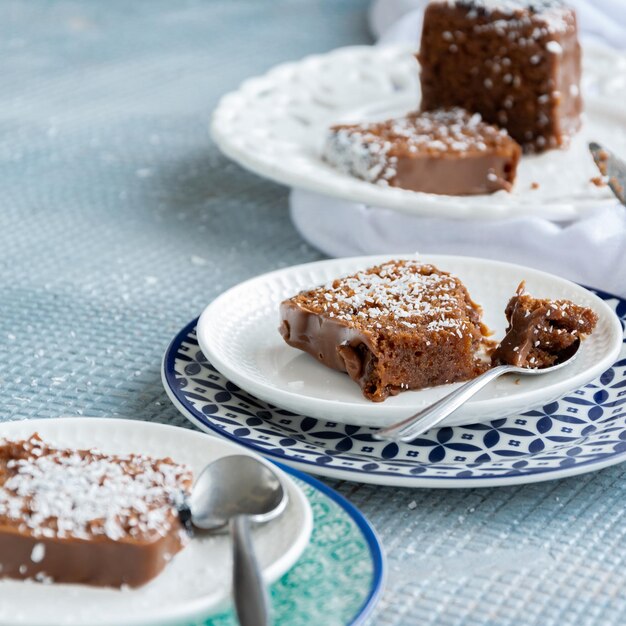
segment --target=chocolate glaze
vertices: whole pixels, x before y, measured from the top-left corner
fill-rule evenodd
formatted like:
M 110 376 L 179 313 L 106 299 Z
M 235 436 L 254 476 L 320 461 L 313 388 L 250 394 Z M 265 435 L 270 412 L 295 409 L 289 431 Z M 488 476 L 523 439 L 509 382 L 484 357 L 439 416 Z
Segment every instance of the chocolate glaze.
M 434 157 L 427 155 L 421 158 L 399 158 L 396 166 L 397 174 L 390 182 L 391 185 L 406 189 L 428 193 L 452 195 L 469 195 L 491 193 L 501 190 L 511 191 L 513 184 L 519 155 L 513 156 L 490 153 L 482 155 L 473 154 L 466 156 L 452 155 L 448 157 Z
M 346 372 L 355 382 L 361 382 L 365 377 L 371 362 L 377 358 L 378 354 L 370 336 L 365 333 L 348 326 L 347 322 L 334 318 L 324 317 L 309 311 L 289 301 L 284 301 L 280 308 L 281 324 L 279 329 L 283 338 L 288 345 L 308 353 L 326 366 L 339 371 Z
M 75 583 L 96 586 L 120 587 L 124 585 L 135 587 L 143 585 L 159 574 L 170 560 L 182 547 L 179 531 L 175 530 L 165 536 L 156 535 L 152 541 L 112 541 L 103 536 L 88 540 L 33 537 L 14 528 L 0 526 L 0 576 L 18 579 L 31 579 L 61 583 Z M 43 559 L 35 563 L 31 557 L 36 545 L 43 545 Z

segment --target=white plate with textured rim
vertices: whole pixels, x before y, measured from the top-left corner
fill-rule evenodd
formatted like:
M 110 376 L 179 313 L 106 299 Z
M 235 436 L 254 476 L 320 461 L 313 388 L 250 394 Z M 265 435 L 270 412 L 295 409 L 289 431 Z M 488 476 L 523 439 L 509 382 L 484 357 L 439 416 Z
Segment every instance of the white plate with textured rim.
M 197 331 L 199 344 L 204 354 L 221 373 L 241 388 L 269 403 L 302 415 L 362 426 L 383 426 L 410 415 L 431 404 L 459 385 L 446 385 L 418 391 L 407 391 L 377 404 L 366 400 L 358 387 L 347 375 L 327 368 L 308 355 L 286 345 L 278 331 L 280 301 L 301 291 L 393 258 L 387 255 L 330 260 L 291 267 L 266 274 L 237 285 L 214 300 L 200 316 Z M 494 339 L 500 339 L 504 334 L 506 323 L 504 308 L 520 282 L 525 279 L 528 292 L 538 297 L 565 298 L 592 308 L 600 317 L 595 331 L 582 345 L 576 360 L 569 366 L 557 372 L 539 377 L 504 377 L 492 383 L 447 419 L 446 425 L 477 423 L 529 410 L 553 401 L 594 379 L 613 364 L 622 346 L 621 324 L 615 313 L 598 297 L 582 287 L 558 277 L 518 265 L 467 257 L 425 255 L 419 258 L 459 277 L 467 287 L 472 298 L 484 308 L 483 320 L 494 332 Z
M 573 219 L 602 205 L 616 202 L 607 188 L 597 188 L 590 180 L 599 174 L 587 149 L 587 141 L 594 140 L 626 154 L 626 110 L 620 105 L 626 98 L 626 56 L 602 46 L 586 46 L 583 58 L 583 93 L 587 104 L 584 127 L 566 151 L 549 151 L 541 155 L 524 157 L 518 171 L 518 179 L 513 193 L 500 192 L 492 195 L 458 197 L 419 193 L 368 183 L 335 170 L 321 160 L 321 150 L 328 127 L 335 123 L 354 122 L 391 117 L 417 108 L 419 101 L 418 67 L 411 47 L 397 46 L 357 46 L 338 49 L 326 54 L 307 57 L 297 62 L 278 65 L 263 76 L 247 80 L 236 90 L 221 99 L 212 117 L 211 134 L 220 149 L 228 156 L 249 170 L 283 184 L 343 199 L 420 215 L 462 218 L 499 218 L 523 215 L 534 215 L 557 220 Z M 533 183 L 539 183 L 539 189 L 531 189 Z
M 39 626 L 61 625 L 148 624 L 169 624 L 206 616 L 212 611 L 222 608 L 230 597 L 231 563 L 230 539 L 227 534 L 194 538 L 186 548 L 176 556 L 161 575 L 143 587 L 124 591 L 75 585 L 48 585 L 4 579 L 0 581 L 0 624 Z M 0 423 L 0 438 L 22 438 L 37 432 L 47 441 L 60 446 L 75 447 L 95 447 L 107 453 L 142 453 L 158 457 L 167 456 L 191 466 L 196 476 L 207 463 L 222 456 L 233 454 L 248 454 L 262 458 L 232 443 L 181 428 L 139 421 L 105 418 L 60 418 Z M 270 523 L 253 529 L 254 542 L 265 580 L 269 583 L 277 580 L 295 564 L 309 542 L 312 526 L 312 513 L 308 501 L 300 489 L 284 472 L 276 468 L 289 492 L 289 504 L 284 514 Z

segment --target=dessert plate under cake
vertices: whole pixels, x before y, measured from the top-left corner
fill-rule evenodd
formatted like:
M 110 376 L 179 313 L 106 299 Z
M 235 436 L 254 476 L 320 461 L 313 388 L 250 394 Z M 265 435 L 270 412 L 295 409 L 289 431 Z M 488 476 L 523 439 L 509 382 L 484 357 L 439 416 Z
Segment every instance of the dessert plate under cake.
M 372 403 L 363 397 L 359 388 L 345 374 L 328 369 L 307 355 L 286 345 L 278 331 L 280 302 L 300 291 L 389 260 L 388 256 L 330 260 L 297 266 L 264 275 L 243 283 L 224 293 L 208 306 L 198 322 L 198 340 L 204 354 L 219 371 L 236 384 L 264 401 L 302 415 L 362 426 L 384 426 L 426 407 L 450 391 L 452 384 L 406 392 L 380 403 Z M 487 388 L 449 418 L 448 425 L 482 422 L 535 408 L 548 403 L 589 382 L 612 365 L 622 344 L 621 325 L 614 312 L 599 298 L 584 288 L 563 279 L 525 267 L 481 259 L 428 255 L 419 259 L 457 276 L 465 284 L 473 300 L 483 307 L 483 322 L 494 331 L 494 339 L 503 338 L 506 322 L 503 309 L 521 281 L 525 280 L 529 292 L 539 297 L 570 300 L 593 309 L 599 316 L 598 324 L 592 335 L 585 341 L 575 362 L 558 372 L 540 377 L 505 377 Z
M 218 372 L 199 349 L 196 332 L 197 318 L 181 329 L 173 339 L 164 356 L 162 367 L 163 384 L 174 405 L 193 424 L 211 434 L 226 438 L 268 457 L 310 473 L 337 479 L 390 486 L 418 488 L 470 488 L 523 484 L 561 478 L 594 471 L 626 461 L 626 397 L 622 394 L 626 384 L 626 342 L 615 363 L 598 378 L 557 401 L 523 414 L 515 414 L 485 423 L 433 429 L 411 443 L 373 440 L 373 428 L 349 425 L 298 415 L 264 402 L 239 388 Z M 607 293 L 596 292 L 622 321 L 626 324 L 626 300 Z
M 50 624 L 49 615 L 63 616 L 59 623 L 76 624 L 134 624 L 175 623 L 203 616 L 227 603 L 230 592 L 231 548 L 228 534 L 193 539 L 172 561 L 158 577 L 143 587 L 126 590 L 59 584 L 44 584 L 6 579 L 0 580 L 0 623 L 39 625 Z M 94 446 L 108 454 L 144 454 L 159 458 L 167 457 L 190 466 L 196 476 L 209 461 L 230 454 L 241 454 L 241 449 L 235 445 L 180 428 L 129 420 L 86 418 L 63 418 L 3 423 L 0 427 L 0 437 L 15 440 L 27 437 L 36 432 L 49 443 L 64 448 L 90 448 Z M 254 529 L 255 546 L 266 581 L 276 581 L 296 563 L 308 543 L 312 527 L 312 513 L 306 498 L 298 486 L 287 475 L 282 474 L 289 493 L 289 504 L 284 514 L 275 521 Z
M 600 141 L 618 151 L 626 152 L 626 113 L 620 103 L 626 98 L 626 82 L 619 77 L 626 72 L 626 57 L 602 47 L 584 48 L 583 87 L 586 115 L 582 131 L 575 136 L 568 150 L 552 150 L 538 156 L 525 156 L 519 165 L 517 181 L 512 193 L 462 197 L 421 193 L 376 185 L 337 171 L 323 161 L 320 155 L 330 125 L 379 120 L 402 115 L 416 108 L 420 100 L 418 72 L 414 54 L 416 46 L 367 47 L 359 46 L 339 49 L 328 54 L 308 57 L 299 62 L 280 65 L 264 76 L 246 81 L 237 91 L 224 96 L 213 115 L 211 133 L 221 150 L 246 168 L 280 183 L 344 199 L 416 214 L 469 218 L 490 218 L 532 214 L 556 220 L 572 219 L 603 204 L 616 202 L 607 187 L 599 188 L 590 182 L 598 173 L 587 148 L 588 140 Z

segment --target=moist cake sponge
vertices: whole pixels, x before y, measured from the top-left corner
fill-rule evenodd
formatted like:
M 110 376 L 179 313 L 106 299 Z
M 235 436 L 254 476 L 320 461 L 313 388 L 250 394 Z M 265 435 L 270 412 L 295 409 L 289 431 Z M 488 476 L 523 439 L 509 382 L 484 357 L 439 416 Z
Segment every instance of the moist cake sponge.
M 537 369 L 551 366 L 567 358 L 574 346 L 592 332 L 598 320 L 597 314 L 590 309 L 575 304 L 568 300 L 553 300 L 533 298 L 525 292 L 525 285 L 523 281 L 506 307 L 505 313 L 508 323 L 507 333 L 492 355 L 492 361 L 494 365 L 506 364 Z

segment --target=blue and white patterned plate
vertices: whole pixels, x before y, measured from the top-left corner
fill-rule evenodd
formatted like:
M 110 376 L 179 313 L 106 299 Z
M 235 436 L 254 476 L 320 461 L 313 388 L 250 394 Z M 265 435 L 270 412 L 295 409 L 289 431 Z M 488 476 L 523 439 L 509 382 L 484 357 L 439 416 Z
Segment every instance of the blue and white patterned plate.
M 595 381 L 559 400 L 529 412 L 485 423 L 436 429 L 407 445 L 373 441 L 371 428 L 348 425 L 297 415 L 258 400 L 224 378 L 204 357 L 196 340 L 194 320 L 177 335 L 164 355 L 162 375 L 166 391 L 179 410 L 196 425 L 207 432 L 220 434 L 268 457 L 308 472 L 339 479 L 405 487 L 468 487 L 518 484 L 560 478 L 597 470 L 626 460 L 626 348 L 622 349 L 619 360 Z M 617 313 L 624 327 L 626 319 L 626 300 L 596 291 Z

